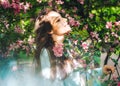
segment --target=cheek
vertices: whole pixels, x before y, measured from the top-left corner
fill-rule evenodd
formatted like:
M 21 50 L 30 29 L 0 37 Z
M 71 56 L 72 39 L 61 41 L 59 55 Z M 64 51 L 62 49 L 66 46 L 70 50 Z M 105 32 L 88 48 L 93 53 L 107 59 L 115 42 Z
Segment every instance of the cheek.
M 52 32 L 57 35 L 64 35 L 65 34 L 65 30 L 61 29 L 62 28 L 58 28 Z
M 59 35 L 63 33 L 63 29 L 62 31 L 59 27 L 58 30 L 54 31 L 54 33 Z
M 65 33 L 66 32 L 65 28 L 61 28 L 60 31 L 61 33 Z
M 63 35 L 67 32 L 67 28 L 66 28 L 62 25 L 59 24 L 53 27 L 53 33 L 59 35 Z

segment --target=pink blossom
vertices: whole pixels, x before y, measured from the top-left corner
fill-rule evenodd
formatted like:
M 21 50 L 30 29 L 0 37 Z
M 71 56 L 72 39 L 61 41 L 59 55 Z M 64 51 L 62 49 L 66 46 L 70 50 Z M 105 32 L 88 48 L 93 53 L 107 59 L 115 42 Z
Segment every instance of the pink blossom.
M 10 44 L 9 49 L 9 51 L 14 50 L 20 48 L 20 47 L 21 46 L 16 43 L 12 43 L 14 44 Z
M 7 29 L 8 29 L 9 26 L 8 21 L 4 21 L 4 24 Z
M 21 2 L 18 0 L 12 0 L 12 2 L 11 6 L 14 10 L 15 15 L 21 12 L 20 11 L 22 8 L 23 10 L 23 3 L 19 3 Z
M 74 24 L 74 26 L 79 26 L 80 25 L 79 21 L 75 21 Z
M 12 44 L 10 44 L 9 48 L 9 52 L 11 50 L 15 50 L 15 48 L 16 44 L 14 43 Z
M 16 71 L 18 69 L 17 66 L 13 66 L 12 69 L 12 71 Z
M 120 21 L 118 21 L 113 24 L 116 26 L 120 25 Z
M 115 28 L 116 31 L 119 31 L 119 28 Z
M 23 42 L 22 40 L 18 40 L 14 43 L 10 44 L 9 49 L 8 47 L 9 52 L 10 50 L 14 50 L 20 48 L 22 46 Z
M 18 33 L 23 34 L 24 33 L 24 29 L 23 31 L 19 26 L 16 26 L 14 30 L 17 34 Z
M 91 17 L 91 20 L 94 16 L 94 14 L 90 13 L 89 16 L 90 19 Z
M 63 4 L 65 2 L 61 0 L 56 0 L 54 1 L 58 4 Z
M 74 18 L 69 18 L 69 24 L 72 26 L 74 26 L 74 22 L 75 22 Z
M 84 4 L 84 0 L 77 0 L 79 3 L 83 5 Z
M 14 10 L 15 15 L 19 13 L 20 13 L 21 10 L 24 10 L 25 13 L 27 9 L 28 10 L 29 10 L 31 6 L 31 4 L 27 2 L 26 1 L 24 5 L 24 2 L 20 3 L 19 0 L 12 0 L 12 2 L 11 6 Z
M 90 32 L 90 34 L 92 37 L 93 38 L 99 39 L 98 38 L 99 34 L 96 33 L 98 32 Z
M 108 42 L 109 38 L 107 35 L 105 35 L 104 40 L 106 42 Z
M 60 11 L 63 13 L 65 13 L 65 10 L 63 9 Z
M 84 50 L 88 50 L 88 46 L 90 46 L 85 42 L 82 43 L 82 47 Z
M 77 7 L 73 7 L 73 11 L 76 12 L 78 10 Z
M 114 32 L 110 33 L 113 35 L 111 36 L 115 36 L 113 37 L 119 38 L 118 34 L 117 34 Z
M 117 38 L 119 38 L 119 35 L 117 34 L 113 35 Z
M 19 2 L 20 10 L 24 9 L 24 2 L 20 3 Z
M 53 50 L 55 56 L 57 57 L 61 57 L 63 54 L 63 44 L 58 44 L 54 46 L 52 50 Z
M 110 33 L 113 35 L 116 33 L 114 32 Z
M 10 6 L 10 4 L 8 0 L 0 0 L 0 4 L 4 7 L 2 8 L 9 8 Z
M 16 44 L 20 46 L 22 46 L 23 42 L 22 40 L 17 40 Z
M 24 9 L 25 14 L 27 9 L 28 11 L 32 6 L 30 3 L 26 2 L 27 3 L 23 6 L 24 8 Z
M 77 14 L 76 15 L 75 13 L 74 16 L 75 18 L 79 16 Z
M 115 75 L 112 76 L 113 80 L 117 81 L 115 80 L 117 80 L 117 76 Z
M 51 8 L 52 6 L 52 0 L 49 0 L 48 4 Z
M 112 27 L 112 22 L 107 22 L 106 24 L 106 28 L 107 28 L 111 29 Z
M 75 40 L 73 42 L 76 46 L 78 42 L 78 40 Z
M 75 21 L 75 19 L 71 17 L 69 17 L 69 24 L 72 26 L 79 26 L 80 25 L 79 21 Z
M 88 28 L 88 24 L 86 24 L 85 26 L 84 24 L 83 30 L 87 30 Z
M 118 81 L 117 86 L 120 86 L 120 82 L 119 83 Z
M 11 6 L 14 10 L 15 15 L 16 14 L 20 13 L 21 6 L 18 4 L 14 2 L 11 4 Z
M 43 1 L 41 0 L 37 0 L 38 3 L 41 3 Z
M 17 49 L 21 47 L 20 45 L 16 43 L 14 48 Z

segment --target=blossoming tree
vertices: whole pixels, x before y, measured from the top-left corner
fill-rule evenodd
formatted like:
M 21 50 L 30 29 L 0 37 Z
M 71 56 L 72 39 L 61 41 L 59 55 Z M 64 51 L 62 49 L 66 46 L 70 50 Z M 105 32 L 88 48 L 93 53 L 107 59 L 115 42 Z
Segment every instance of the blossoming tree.
M 112 58 L 112 61 L 115 62 L 115 66 L 117 69 L 116 65 L 118 65 L 118 61 L 120 56 L 120 4 L 119 0 L 105 0 L 107 1 L 101 0 L 97 0 L 99 1 L 93 0 L 35 0 L 24 0 L 26 1 L 20 0 L 0 0 L 0 60 L 1 58 L 10 57 L 8 58 L 13 57 L 18 59 L 20 58 L 33 57 L 35 45 L 34 44 L 34 23 L 35 19 L 40 11 L 43 9 L 48 8 L 53 8 L 60 12 L 64 17 L 68 18 L 69 23 L 72 27 L 72 31 L 66 39 L 65 42 L 65 48 L 69 49 L 72 54 L 73 57 L 77 57 L 81 58 L 84 62 L 83 63 L 85 68 L 86 68 L 85 64 L 90 68 L 94 68 L 90 66 L 89 67 L 88 64 L 93 63 L 99 67 L 100 61 L 100 56 L 102 52 L 106 52 L 107 54 L 104 64 L 106 65 L 112 53 L 114 53 L 118 55 L 118 59 L 116 60 Z M 62 52 L 58 53 L 61 55 Z M 66 52 L 64 54 L 67 56 Z M 118 77 L 117 80 L 119 79 L 120 77 Z M 59 48 L 63 49 L 62 47 Z

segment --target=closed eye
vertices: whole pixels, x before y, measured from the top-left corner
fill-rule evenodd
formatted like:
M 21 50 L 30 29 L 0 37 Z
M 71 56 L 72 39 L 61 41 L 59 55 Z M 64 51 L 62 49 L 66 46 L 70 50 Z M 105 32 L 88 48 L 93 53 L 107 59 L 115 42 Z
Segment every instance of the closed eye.
M 57 19 L 56 22 L 59 22 L 60 20 L 61 19 Z
M 53 25 L 55 23 L 57 23 L 61 21 L 61 18 L 59 17 L 55 17 L 53 21 Z

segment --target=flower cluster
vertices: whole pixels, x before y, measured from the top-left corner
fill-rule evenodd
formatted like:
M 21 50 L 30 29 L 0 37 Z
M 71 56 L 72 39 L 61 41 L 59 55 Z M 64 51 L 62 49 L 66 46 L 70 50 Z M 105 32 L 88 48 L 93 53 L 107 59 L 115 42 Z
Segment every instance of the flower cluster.
M 113 27 L 118 28 L 119 28 L 120 24 L 120 21 L 115 21 L 117 22 L 107 22 L 106 25 L 107 30 L 108 29 L 112 29 Z
M 1 0 L 0 3 L 0 4 L 4 9 L 11 8 L 14 10 L 14 14 L 16 15 L 16 14 L 20 13 L 21 9 L 22 10 L 25 12 L 31 8 L 31 4 L 27 2 L 23 3 L 25 2 L 21 2 L 18 0 L 12 0 L 12 3 L 9 2 L 9 0 Z
M 63 48 L 64 50 L 63 45 L 64 44 L 56 44 L 53 48 L 54 55 L 57 57 L 61 57 L 63 54 Z
M 71 17 L 68 17 L 69 21 L 69 24 L 72 26 L 79 26 L 80 25 L 79 21 L 75 21 L 75 19 Z
M 22 30 L 19 26 L 15 26 L 14 32 L 15 31 L 17 33 L 24 34 L 24 30 Z
M 63 4 L 65 2 L 61 0 L 56 0 L 54 1 L 58 4 Z
M 71 26 L 78 27 L 80 24 L 80 22 L 76 20 L 74 20 L 76 19 L 72 17 L 68 14 L 66 14 L 66 16 L 69 20 L 69 22 L 68 22 Z
M 15 51 L 21 49 L 21 50 L 25 50 L 26 53 L 29 54 L 33 47 L 34 42 L 34 38 L 33 38 L 30 36 L 27 41 L 29 42 L 27 44 L 25 40 L 23 41 L 24 40 L 19 40 L 19 39 L 15 42 L 10 44 L 8 47 L 8 49 L 5 54 L 6 56 L 10 56 L 9 55 L 11 51 Z
M 120 21 L 115 21 L 117 22 L 106 22 L 106 26 L 105 24 L 107 31 L 108 29 L 108 33 L 105 34 L 104 40 L 107 44 L 108 41 L 108 43 L 112 41 L 114 42 L 112 43 L 119 43 L 119 38 L 120 40 L 119 36 L 120 22 Z M 109 33 L 110 32 L 112 33 Z

